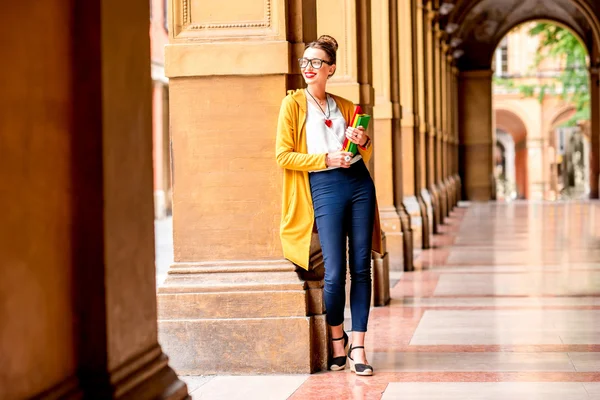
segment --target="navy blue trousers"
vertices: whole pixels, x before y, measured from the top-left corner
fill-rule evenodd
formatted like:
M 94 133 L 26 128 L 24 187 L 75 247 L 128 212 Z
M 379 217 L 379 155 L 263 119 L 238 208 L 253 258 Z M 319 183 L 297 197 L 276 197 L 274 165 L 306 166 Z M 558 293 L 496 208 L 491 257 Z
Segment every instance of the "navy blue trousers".
M 327 311 L 327 324 L 334 326 L 342 324 L 344 320 L 346 269 L 346 245 L 348 242 L 348 252 L 351 284 L 350 299 L 353 332 L 366 332 L 368 321 L 371 298 L 371 255 L 375 205 L 375 190 L 373 182 L 363 160 L 359 160 L 347 169 L 341 168 L 309 174 L 315 217 L 325 264 L 325 275 L 324 298 Z

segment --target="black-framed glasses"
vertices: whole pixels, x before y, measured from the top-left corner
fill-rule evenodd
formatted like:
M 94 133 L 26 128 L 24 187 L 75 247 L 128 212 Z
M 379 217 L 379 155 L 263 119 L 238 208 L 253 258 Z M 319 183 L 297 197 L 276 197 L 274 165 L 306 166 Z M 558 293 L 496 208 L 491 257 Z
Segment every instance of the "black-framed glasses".
M 303 69 L 308 67 L 309 63 L 310 63 L 313 69 L 319 69 L 321 68 L 323 63 L 325 63 L 329 65 L 333 65 L 334 64 L 330 62 L 322 59 L 316 58 L 311 59 L 305 58 L 300 58 L 298 59 L 299 67 Z

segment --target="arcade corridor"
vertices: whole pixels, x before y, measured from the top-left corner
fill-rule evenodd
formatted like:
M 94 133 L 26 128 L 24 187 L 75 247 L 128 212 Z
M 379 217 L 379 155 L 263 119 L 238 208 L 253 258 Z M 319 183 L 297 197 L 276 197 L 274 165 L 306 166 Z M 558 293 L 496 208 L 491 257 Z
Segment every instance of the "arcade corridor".
M 508 204 L 473 204 L 455 209 L 443 233 L 434 237 L 436 249 L 424 251 L 416 261 L 417 271 L 405 273 L 393 288 L 391 306 L 373 309 L 367 345 L 376 374 L 370 378 L 358 378 L 348 370 L 342 373 L 328 372 L 308 376 L 185 378 L 193 398 L 228 399 L 327 399 L 331 398 L 346 399 L 461 400 L 466 399 L 557 400 L 600 399 L 600 203 L 517 203 Z

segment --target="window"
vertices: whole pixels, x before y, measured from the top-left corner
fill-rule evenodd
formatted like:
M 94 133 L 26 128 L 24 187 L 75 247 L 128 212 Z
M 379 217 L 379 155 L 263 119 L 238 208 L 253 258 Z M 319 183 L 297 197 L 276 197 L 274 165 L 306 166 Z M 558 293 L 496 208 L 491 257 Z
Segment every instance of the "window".
M 508 75 L 508 42 L 507 37 L 504 37 L 500 43 L 496 51 L 495 58 L 495 65 L 496 75 L 501 77 Z
M 169 32 L 168 25 L 168 0 L 164 0 L 164 7 L 163 11 L 164 19 L 164 27 L 165 31 Z

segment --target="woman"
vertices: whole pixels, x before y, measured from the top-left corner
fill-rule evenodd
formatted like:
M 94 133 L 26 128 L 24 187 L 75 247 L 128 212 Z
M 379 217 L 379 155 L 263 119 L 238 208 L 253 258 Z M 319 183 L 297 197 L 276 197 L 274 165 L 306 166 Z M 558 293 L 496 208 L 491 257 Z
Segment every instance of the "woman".
M 343 328 L 345 299 L 346 257 L 346 241 L 348 237 L 351 284 L 350 298 L 352 319 L 352 345 L 348 353 L 352 371 L 359 375 L 373 375 L 373 369 L 367 362 L 364 345 L 371 299 L 371 250 L 381 252 L 381 235 L 373 181 L 365 165 L 372 153 L 371 140 L 362 127 L 357 129 L 348 126 L 355 110 L 352 102 L 326 92 L 327 80 L 335 73 L 337 44 L 334 38 L 325 35 L 306 46 L 303 58 L 298 60 L 307 88 L 288 92 L 282 103 L 278 124 L 276 150 L 277 162 L 284 170 L 283 208 L 280 232 L 285 258 L 308 270 L 311 234 L 316 220 L 325 266 L 324 298 L 327 311 L 327 322 L 331 329 L 333 354 L 329 369 L 336 371 L 345 369 L 348 338 Z M 357 144 L 360 150 L 356 156 L 341 149 L 345 137 Z

